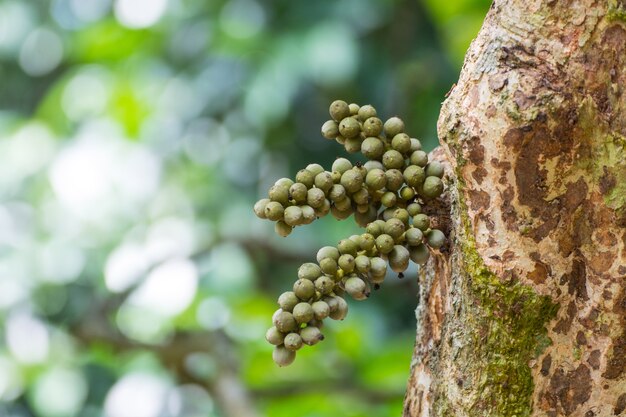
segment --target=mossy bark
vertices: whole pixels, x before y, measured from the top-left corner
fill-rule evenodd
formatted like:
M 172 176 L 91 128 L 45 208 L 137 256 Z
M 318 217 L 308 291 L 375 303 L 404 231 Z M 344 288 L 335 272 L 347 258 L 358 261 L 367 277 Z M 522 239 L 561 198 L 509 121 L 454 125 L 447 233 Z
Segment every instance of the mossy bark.
M 404 416 L 603 417 L 626 415 L 626 93 L 626 0 L 529 0 L 496 0 L 470 49 L 458 83 L 443 106 L 438 125 L 441 148 L 435 153 L 448 164 L 448 197 L 450 217 L 439 221 L 449 232 L 449 247 L 434 256 L 422 273 L 416 343 L 404 412 Z

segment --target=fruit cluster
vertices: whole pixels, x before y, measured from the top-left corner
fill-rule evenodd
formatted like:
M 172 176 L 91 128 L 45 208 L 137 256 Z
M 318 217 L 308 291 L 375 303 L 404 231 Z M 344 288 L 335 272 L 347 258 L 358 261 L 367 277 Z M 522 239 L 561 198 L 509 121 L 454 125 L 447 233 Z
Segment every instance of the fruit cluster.
M 344 299 L 345 293 L 357 300 L 366 299 L 370 294 L 371 287 L 378 288 L 385 278 L 388 266 L 401 277 L 411 260 L 422 266 L 429 258 L 429 248 L 438 249 L 445 243 L 445 236 L 441 231 L 431 227 L 429 216 L 422 212 L 422 206 L 442 194 L 444 186 L 442 179 L 444 172 L 442 165 L 436 161 L 429 161 L 418 140 L 406 135 L 404 121 L 394 116 L 383 123 L 372 105 L 359 106 L 339 100 L 332 102 L 329 111 L 332 119 L 324 123 L 321 130 L 324 137 L 342 144 L 349 153 L 361 152 L 370 161 L 354 165 L 345 158 L 337 158 L 328 172 L 319 164 L 311 164 L 296 174 L 295 181 L 287 178 L 279 179 L 270 189 L 267 197 L 255 203 L 254 210 L 259 218 L 275 221 L 276 233 L 286 237 L 296 226 L 307 224 L 330 213 L 340 221 L 353 215 L 358 225 L 366 229 L 366 233 L 341 240 L 337 245 L 322 247 L 317 254 L 317 263 L 305 263 L 298 269 L 298 278 L 291 291 L 283 293 L 278 299 L 279 308 L 273 316 L 273 326 L 267 331 L 266 338 L 275 348 L 272 359 L 280 366 L 290 365 L 303 344 L 313 345 L 324 339 L 321 330 L 325 318 L 341 320 L 347 315 L 348 305 Z

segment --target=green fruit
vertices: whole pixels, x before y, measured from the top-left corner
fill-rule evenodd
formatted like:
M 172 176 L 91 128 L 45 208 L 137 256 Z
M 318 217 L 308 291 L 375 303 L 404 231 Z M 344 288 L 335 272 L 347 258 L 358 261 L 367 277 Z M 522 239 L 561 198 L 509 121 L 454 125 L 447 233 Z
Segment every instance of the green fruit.
M 410 187 L 403 187 L 400 191 L 400 195 L 401 199 L 405 201 L 409 201 L 413 199 L 415 196 L 415 191 Z
M 335 139 L 337 143 L 341 144 L 339 145 L 344 145 L 346 139 L 343 136 L 339 135 L 335 138 Z
M 350 169 L 342 174 L 340 182 L 343 187 L 345 188 L 348 193 L 353 193 L 357 191 L 362 187 L 363 183 L 363 178 L 359 170 L 354 169 Z
M 347 316 L 348 310 L 348 305 L 346 301 L 341 297 L 339 296 L 334 297 L 337 301 L 337 305 L 336 309 L 329 314 L 329 317 L 334 320 L 342 320 Z
M 296 305 L 293 309 L 293 313 L 292 314 L 297 323 L 307 323 L 313 318 L 314 314 L 311 304 L 305 302 L 301 302 Z
M 294 183 L 289 189 L 289 195 L 290 193 L 292 199 L 298 204 L 304 203 L 306 200 L 307 193 L 308 189 L 307 189 L 306 185 L 305 185 L 301 183 Z
M 347 279 L 344 284 L 344 287 L 347 293 L 351 295 L 355 300 L 363 300 L 369 297 L 370 294 L 366 284 L 361 278 L 354 276 Z
M 411 148 L 411 139 L 407 134 L 403 133 L 399 133 L 392 138 L 391 144 L 392 148 L 397 151 L 403 154 L 407 154 Z
M 412 187 L 417 187 L 421 186 L 424 181 L 426 177 L 424 170 L 420 166 L 414 165 L 410 165 L 403 171 L 403 177 L 406 183 L 407 184 Z
M 393 213 L 392 217 L 396 219 L 398 219 L 406 226 L 404 227 L 408 226 L 410 217 L 408 211 L 402 208 L 398 208 L 393 211 Z
M 382 226 L 374 222 L 371 223 L 366 226 L 366 232 L 371 235 L 375 238 L 376 237 L 382 233 Z
M 301 169 L 303 170 L 298 171 L 296 175 L 296 182 L 302 183 L 308 188 L 309 188 L 313 187 L 315 175 L 310 171 L 306 169 Z
M 347 153 L 356 153 L 360 151 L 361 149 L 361 141 L 360 139 L 357 135 L 356 137 L 347 139 L 344 143 L 344 147 Z
M 423 237 L 423 233 L 420 229 L 413 227 L 406 231 L 405 235 L 405 239 L 408 245 L 411 246 L 417 246 L 422 243 Z
M 345 199 L 346 195 L 346 191 L 344 187 L 340 184 L 334 184 L 330 189 L 328 193 L 329 198 L 334 202 L 336 202 Z
M 286 333 L 297 330 L 297 324 L 295 319 L 291 312 L 281 311 L 274 315 L 273 322 L 274 326 L 282 333 Z
M 396 218 L 392 218 L 385 222 L 385 225 L 382 232 L 390 236 L 395 240 L 396 240 L 403 234 L 405 230 L 405 226 L 403 222 Z
M 303 205 L 299 207 L 301 209 L 303 214 L 303 218 L 302 223 L 304 224 L 308 224 L 312 223 L 315 219 L 316 215 L 315 211 L 311 206 L 307 205 Z
M 304 279 L 300 279 L 295 282 L 293 287 L 293 291 L 297 297 L 301 300 L 308 300 L 315 295 L 315 286 L 313 282 L 309 280 Z M 280 331 L 280 326 L 279 329 Z
M 383 129 L 383 124 L 380 118 L 374 117 L 370 117 L 363 122 L 363 133 L 367 136 L 372 137 L 376 137 L 380 135 Z
M 430 221 L 429 217 L 425 214 L 417 214 L 419 215 L 413 216 L 413 226 L 419 229 L 423 232 L 430 228 Z
M 359 245 L 352 240 L 348 239 L 343 239 L 338 242 L 337 248 L 340 254 L 348 254 L 354 256 L 356 256 L 359 249 Z
M 444 186 L 442 181 L 439 177 L 433 176 L 426 177 L 426 178 L 422 187 L 422 195 L 427 198 L 435 198 L 441 195 L 443 191 Z
M 347 139 L 353 138 L 359 135 L 361 129 L 360 128 L 359 122 L 355 119 L 351 117 L 345 117 L 339 124 L 339 131 L 342 136 Z
M 360 150 L 364 156 L 370 159 L 380 159 L 385 152 L 385 148 L 384 144 L 381 140 L 376 137 L 367 137 L 360 145 Z
M 360 248 L 367 251 L 371 250 L 375 245 L 375 239 L 373 235 L 369 233 L 365 233 L 361 235 Z
M 336 247 L 332 246 L 326 246 L 321 248 L 320 248 L 317 253 L 316 258 L 318 263 L 322 261 L 322 259 L 329 258 L 333 259 L 334 261 L 338 260 L 340 256 L 339 252 Z
M 314 208 L 319 208 L 324 205 L 324 201 L 326 197 L 324 193 L 321 189 L 317 188 L 310 188 L 307 192 L 307 204 Z
M 314 212 L 317 217 L 323 217 L 327 215 L 330 211 L 331 208 L 330 203 L 327 199 L 324 199 L 322 206 L 318 208 L 314 208 Z
M 331 213 L 335 219 L 340 220 L 344 220 L 348 218 L 353 212 L 353 210 L 350 206 L 348 209 L 344 210 L 340 210 L 337 206 L 333 205 L 331 208 Z
M 341 173 L 342 174 L 347 171 L 351 169 L 352 169 L 353 165 L 352 164 L 348 159 L 344 158 L 338 158 L 333 162 L 332 167 L 332 171 Z
M 254 211 L 255 215 L 261 219 L 266 219 L 265 210 L 266 205 L 270 202 L 270 199 L 265 198 L 256 202 L 254 206 Z
M 321 130 L 322 136 L 327 139 L 335 139 L 338 135 L 339 134 L 338 125 L 336 121 L 332 120 L 328 120 L 322 125 Z
M 276 186 L 280 187 L 284 187 L 288 189 L 294 184 L 294 181 L 289 178 L 280 178 L 273 184 Z
M 419 150 L 423 149 L 422 148 L 421 142 L 417 139 L 416 138 L 412 138 L 410 139 L 411 143 L 410 151 L 413 152 Z
M 301 336 L 297 333 L 291 333 L 287 335 L 286 335 L 284 339 L 284 347 L 289 350 L 294 352 L 298 350 L 302 347 L 303 342 Z
M 397 203 L 397 197 L 396 193 L 392 192 L 386 192 L 381 198 L 381 203 L 386 207 L 394 207 Z
M 442 247 L 445 243 L 446 239 L 444 233 L 437 229 L 432 229 L 425 233 L 426 240 L 429 246 L 434 249 L 438 249 Z
M 386 234 L 380 234 L 376 239 L 376 246 L 379 252 L 383 254 L 386 254 L 393 250 L 394 244 L 394 240 L 390 235 Z
M 336 312 L 338 308 L 339 304 L 338 297 L 334 296 L 326 296 L 328 297 L 323 297 L 322 301 L 326 302 L 328 304 L 330 313 Z
M 358 104 L 354 103 L 350 103 L 349 106 L 351 116 L 356 116 L 358 113 L 360 109 L 360 107 Z
M 308 326 L 300 330 L 300 335 L 304 344 L 312 346 L 325 339 L 318 327 L 312 326 Z
M 278 366 L 282 367 L 290 365 L 295 360 L 296 354 L 294 351 L 289 350 L 283 345 L 279 346 L 276 346 L 273 352 L 272 356 L 273 360 Z
M 393 149 L 390 149 L 383 154 L 382 158 L 382 162 L 386 169 L 400 169 L 404 167 L 404 158 L 401 153 Z
M 400 118 L 396 117 L 392 117 L 385 122 L 383 127 L 385 134 L 387 138 L 392 138 L 398 134 L 404 132 L 405 127 L 404 123 Z
M 346 273 L 350 273 L 354 271 L 355 265 L 355 259 L 353 255 L 347 254 L 345 254 L 340 256 L 338 263 L 339 267 Z
M 387 182 L 387 178 L 384 171 L 380 169 L 373 169 L 368 172 L 366 176 L 365 181 L 366 186 L 372 190 L 379 190 L 384 188 Z
M 404 180 L 403 175 L 401 171 L 397 169 L 390 169 L 385 172 L 387 179 L 386 188 L 390 191 L 398 191 L 404 184 Z
M 393 249 L 388 256 L 389 264 L 393 271 L 399 273 L 403 272 L 407 269 L 409 262 L 410 257 L 409 252 L 404 246 L 400 245 L 395 245 Z
M 361 121 L 365 121 L 371 117 L 375 117 L 377 115 L 377 111 L 376 110 L 373 106 L 369 105 L 365 105 L 360 107 L 358 111 L 358 117 Z
M 381 213 L 381 217 L 385 222 L 388 220 L 395 217 L 393 215 L 396 209 L 395 207 L 391 207 L 386 209 Z
M 301 265 L 298 270 L 298 278 L 313 281 L 323 274 L 322 273 L 321 269 L 317 264 L 310 262 Z
M 370 160 L 364 163 L 363 165 L 363 169 L 364 167 L 368 172 L 374 169 L 379 169 L 384 171 L 384 166 L 381 161 L 374 160 Z
M 415 263 L 419 265 L 424 265 L 427 261 L 430 255 L 426 245 L 420 244 L 421 245 L 413 246 L 409 247 L 410 259 Z
M 325 171 L 316 175 L 314 181 L 314 185 L 325 193 L 329 191 L 334 184 L 331 173 Z
M 352 201 L 353 201 L 358 205 L 368 205 L 370 198 L 369 192 L 368 192 L 366 188 L 362 188 L 352 194 Z
M 351 212 L 352 204 L 351 198 L 345 197 L 342 199 L 338 200 L 334 202 L 334 204 L 337 209 L 338 210 L 343 211 L 347 211 Z
M 437 177 L 442 178 L 444 173 L 444 168 L 442 164 L 438 161 L 431 161 L 426 167 L 425 171 L 427 176 L 433 176 Z
M 290 206 L 284 209 L 284 221 L 287 225 L 291 226 L 295 226 L 299 225 L 303 223 L 303 215 L 302 211 L 299 206 Z
M 320 321 L 328 317 L 330 313 L 330 308 L 328 304 L 324 301 L 318 301 L 314 303 L 313 302 L 312 306 L 314 313 L 314 317 L 315 319 Z
M 279 186 L 275 185 L 270 188 L 268 193 L 269 197 L 273 202 L 277 202 L 285 206 L 289 204 L 289 187 L 283 186 Z
M 317 291 L 324 295 L 328 295 L 334 290 L 335 284 L 334 280 L 326 275 L 323 275 L 315 280 L 315 287 Z M 334 271 L 336 274 L 336 267 Z M 335 260 L 330 260 L 333 262 Z
M 278 330 L 275 326 L 273 326 L 267 330 L 265 337 L 268 342 L 273 345 L 280 345 L 284 342 L 285 335 L 279 331 Z
M 357 212 L 355 215 L 355 220 L 357 224 L 361 227 L 365 227 L 377 218 L 377 211 L 375 207 L 371 205 L 367 206 L 367 211 L 364 213 Z
M 419 203 L 412 203 L 407 206 L 407 210 L 410 216 L 414 216 L 421 213 L 421 207 Z
M 294 306 L 300 302 L 300 301 L 293 291 L 288 291 L 281 294 L 278 299 L 278 303 L 280 307 L 283 311 L 291 312 Z
M 370 271 L 372 275 L 377 276 L 385 276 L 387 269 L 387 262 L 383 259 L 379 257 L 374 257 L 370 258 Z
M 350 112 L 349 105 L 345 101 L 337 100 L 332 102 L 329 108 L 329 113 L 334 121 L 339 122 L 343 119 L 350 116 Z
M 321 173 L 325 171 L 323 167 L 321 165 L 314 163 L 307 165 L 307 167 L 305 169 L 312 173 L 314 177 Z
M 283 204 L 278 202 L 272 201 L 267 203 L 265 207 L 265 214 L 266 218 L 272 221 L 282 220 L 284 212 Z
M 355 267 L 358 272 L 362 274 L 365 274 L 369 272 L 370 268 L 370 258 L 367 256 L 363 255 L 359 255 L 354 259 Z
M 287 224 L 284 221 L 280 220 L 275 223 L 275 233 L 282 237 L 286 237 L 292 232 L 293 228 L 293 227 Z
M 319 262 L 320 267 L 324 274 L 333 276 L 337 274 L 337 270 L 338 266 L 337 264 L 337 260 L 336 260 L 332 258 L 325 258 L 320 261 Z
M 425 167 L 428 163 L 428 155 L 423 151 L 419 150 L 413 152 L 410 157 L 410 161 L 411 165 L 416 165 L 421 167 Z

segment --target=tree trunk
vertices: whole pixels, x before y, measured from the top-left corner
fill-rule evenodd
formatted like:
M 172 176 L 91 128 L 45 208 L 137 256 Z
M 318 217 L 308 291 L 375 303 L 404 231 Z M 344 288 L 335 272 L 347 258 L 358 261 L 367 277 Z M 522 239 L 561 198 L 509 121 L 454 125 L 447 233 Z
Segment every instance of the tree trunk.
M 404 416 L 500 416 L 504 417 L 545 416 L 604 417 L 626 415 L 626 93 L 626 0 L 495 0 L 479 35 L 470 46 L 459 82 L 443 106 L 438 125 L 442 156 L 450 163 L 449 182 L 449 249 L 433 257 L 421 277 L 417 338 L 404 411 Z

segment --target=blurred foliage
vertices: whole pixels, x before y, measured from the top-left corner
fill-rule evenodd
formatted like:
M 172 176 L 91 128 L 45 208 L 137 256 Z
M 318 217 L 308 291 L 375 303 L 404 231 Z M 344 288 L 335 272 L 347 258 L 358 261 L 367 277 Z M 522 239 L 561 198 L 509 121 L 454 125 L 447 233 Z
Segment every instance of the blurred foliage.
M 435 126 L 440 103 L 456 78 L 465 51 L 489 6 L 489 0 L 422 1 L 354 0 L 299 2 L 280 0 L 64 0 L 44 1 L 0 0 L 0 14 L 0 234 L 0 417 L 83 417 L 399 416 L 414 341 L 415 280 L 389 277 L 389 283 L 365 304 L 352 303 L 346 321 L 331 324 L 327 339 L 314 349 L 304 349 L 292 368 L 276 369 L 264 336 L 278 294 L 291 285 L 298 263 L 312 259 L 317 248 L 334 242 L 358 229 L 353 223 L 322 219 L 312 228 L 299 228 L 287 240 L 276 237 L 271 226 L 253 217 L 251 206 L 278 177 L 289 176 L 312 161 L 328 166 L 342 149 L 319 135 L 328 104 L 335 98 L 376 105 L 383 116 L 402 115 L 411 133 L 432 149 L 436 144 Z

